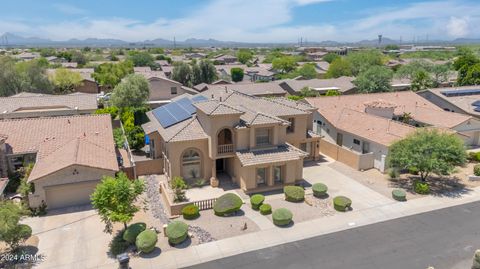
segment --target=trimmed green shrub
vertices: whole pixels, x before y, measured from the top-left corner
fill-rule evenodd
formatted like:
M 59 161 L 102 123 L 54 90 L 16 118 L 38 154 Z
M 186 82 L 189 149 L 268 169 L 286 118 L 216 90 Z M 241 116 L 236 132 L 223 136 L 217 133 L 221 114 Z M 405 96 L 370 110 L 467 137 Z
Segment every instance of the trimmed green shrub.
M 393 199 L 397 200 L 398 201 L 406 201 L 406 192 L 403 190 L 399 189 L 395 189 L 392 191 L 392 195 Z
M 241 207 L 243 203 L 242 199 L 237 195 L 232 193 L 228 193 L 219 197 L 216 201 L 213 208 L 215 215 L 220 216 L 224 216 L 235 212 L 239 210 Z
M 252 208 L 252 209 L 256 210 L 260 209 L 259 208 L 263 203 L 265 199 L 264 195 L 260 194 L 256 194 L 252 196 L 251 195 L 250 201 Z
M 474 167 L 474 175 L 476 176 L 480 176 L 480 164 L 476 164 Z
M 155 231 L 151 230 L 145 230 L 138 235 L 135 242 L 137 249 L 144 253 L 148 253 L 154 250 L 156 244 L 158 239 L 157 234 Z
M 285 200 L 292 202 L 299 202 L 304 200 L 305 192 L 303 188 L 298 186 L 285 186 L 284 188 Z
M 137 236 L 146 229 L 146 224 L 141 222 L 140 223 L 136 223 L 132 224 L 129 226 L 128 227 L 123 234 L 123 239 L 128 242 L 132 244 L 135 243 Z
M 314 183 L 312 187 L 313 193 L 315 197 L 322 197 L 326 196 L 328 189 L 328 188 L 325 184 L 321 183 Z
M 179 244 L 183 242 L 187 238 L 188 234 L 188 226 L 186 223 L 179 221 L 174 221 L 169 224 L 168 225 L 166 229 L 166 234 L 170 243 L 173 244 Z
M 259 208 L 261 214 L 263 215 L 267 215 L 272 213 L 272 208 L 270 204 L 262 204 Z
M 423 194 L 425 195 L 430 193 L 430 189 L 428 183 L 424 182 L 420 180 L 416 180 L 414 183 L 414 191 L 419 194 Z
M 334 208 L 338 211 L 344 212 L 351 207 L 352 201 L 348 198 L 344 196 L 338 196 L 333 199 Z
M 182 212 L 184 219 L 190 220 L 198 218 L 200 215 L 198 206 L 197 206 L 193 204 L 183 207 Z
M 280 226 L 285 226 L 291 223 L 293 216 L 293 215 L 290 210 L 289 210 L 285 208 L 279 208 L 274 211 L 272 216 L 273 222 L 275 225 Z

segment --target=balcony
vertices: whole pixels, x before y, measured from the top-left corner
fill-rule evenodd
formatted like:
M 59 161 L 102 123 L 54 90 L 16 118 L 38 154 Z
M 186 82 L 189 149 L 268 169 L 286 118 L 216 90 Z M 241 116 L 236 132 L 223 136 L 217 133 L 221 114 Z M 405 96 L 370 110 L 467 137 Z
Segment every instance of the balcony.
M 220 154 L 233 153 L 234 151 L 234 145 L 232 144 L 224 144 L 222 145 L 218 145 L 218 152 L 216 153 Z

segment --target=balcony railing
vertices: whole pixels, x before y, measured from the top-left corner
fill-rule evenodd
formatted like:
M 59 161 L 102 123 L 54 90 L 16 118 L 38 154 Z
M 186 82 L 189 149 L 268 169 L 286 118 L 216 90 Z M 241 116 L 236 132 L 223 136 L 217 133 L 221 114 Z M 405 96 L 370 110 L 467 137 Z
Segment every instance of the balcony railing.
M 224 144 L 222 145 L 218 145 L 218 154 L 232 153 L 234 150 L 234 145 L 232 144 Z

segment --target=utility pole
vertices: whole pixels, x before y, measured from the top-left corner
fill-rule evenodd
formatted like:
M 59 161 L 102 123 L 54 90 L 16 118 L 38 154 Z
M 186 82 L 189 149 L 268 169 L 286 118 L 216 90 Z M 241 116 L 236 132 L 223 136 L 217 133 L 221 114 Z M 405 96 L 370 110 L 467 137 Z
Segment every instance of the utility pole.
M 176 39 L 174 35 L 173 41 L 174 45 L 173 43 L 174 46 L 174 49 L 176 49 Z

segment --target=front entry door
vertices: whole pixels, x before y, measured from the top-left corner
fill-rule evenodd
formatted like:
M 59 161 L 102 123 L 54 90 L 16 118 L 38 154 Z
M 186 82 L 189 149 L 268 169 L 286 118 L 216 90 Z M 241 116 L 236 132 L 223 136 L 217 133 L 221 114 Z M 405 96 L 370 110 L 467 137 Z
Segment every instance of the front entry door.
M 216 159 L 216 171 L 224 171 L 224 159 Z

